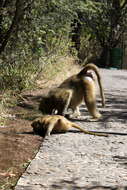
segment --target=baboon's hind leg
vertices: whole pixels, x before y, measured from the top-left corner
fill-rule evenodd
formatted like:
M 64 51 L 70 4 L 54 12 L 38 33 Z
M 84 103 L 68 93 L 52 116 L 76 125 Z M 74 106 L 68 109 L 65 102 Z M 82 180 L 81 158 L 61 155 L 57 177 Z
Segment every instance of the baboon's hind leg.
M 86 101 L 86 105 L 89 112 L 93 118 L 94 119 L 98 119 L 102 116 L 101 115 L 97 109 L 96 104 L 96 102 L 90 102 Z
M 93 118 L 94 119 L 98 119 L 102 116 L 101 115 L 98 110 L 96 104 L 96 96 L 94 92 L 89 93 L 91 94 L 87 94 L 84 96 L 84 100 L 87 108 L 89 112 Z
M 69 118 L 74 118 L 72 117 L 80 118 L 81 116 L 80 109 L 79 111 L 79 106 L 78 106 L 74 109 L 72 109 L 72 112 L 69 116 Z

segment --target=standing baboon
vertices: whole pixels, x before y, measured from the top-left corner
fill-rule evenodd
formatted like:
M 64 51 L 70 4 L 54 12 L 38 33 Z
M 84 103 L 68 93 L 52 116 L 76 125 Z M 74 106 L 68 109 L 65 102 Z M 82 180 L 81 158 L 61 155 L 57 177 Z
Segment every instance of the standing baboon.
M 68 109 L 70 109 L 74 112 L 78 112 L 78 116 L 80 113 L 78 107 L 82 102 L 84 100 L 86 105 L 89 112 L 92 116 L 94 118 L 99 118 L 102 116 L 101 115 L 97 109 L 96 102 L 96 89 L 95 82 L 93 78 L 93 75 L 88 71 L 93 70 L 96 74 L 100 90 L 100 92 L 102 100 L 102 104 L 103 108 L 105 105 L 105 101 L 103 89 L 101 80 L 101 76 L 100 76 L 98 67 L 95 65 L 91 63 L 92 64 L 88 64 L 77 74 L 72 76 L 67 79 L 58 87 L 53 89 L 49 92 L 47 96 L 42 98 L 39 108 L 43 113 L 48 114 L 52 114 L 54 110 L 58 112 L 56 113 L 60 115 L 64 115 L 67 113 Z

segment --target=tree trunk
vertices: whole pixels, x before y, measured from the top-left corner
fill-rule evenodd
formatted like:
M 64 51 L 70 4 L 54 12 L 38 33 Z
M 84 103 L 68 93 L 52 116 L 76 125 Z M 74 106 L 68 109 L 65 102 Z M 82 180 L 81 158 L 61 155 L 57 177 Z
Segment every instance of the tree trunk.
M 11 24 L 5 35 L 3 39 L 0 39 L 0 54 L 3 52 L 8 42 L 11 35 L 16 27 L 17 27 L 18 23 L 19 20 L 23 13 L 22 4 L 22 0 L 16 0 L 15 6 L 16 8 L 15 9 L 15 13 Z
M 74 23 L 72 25 L 73 28 L 72 33 L 72 42 L 73 42 L 75 47 L 78 52 L 79 52 L 80 48 L 80 38 L 81 24 L 76 20 L 74 20 Z

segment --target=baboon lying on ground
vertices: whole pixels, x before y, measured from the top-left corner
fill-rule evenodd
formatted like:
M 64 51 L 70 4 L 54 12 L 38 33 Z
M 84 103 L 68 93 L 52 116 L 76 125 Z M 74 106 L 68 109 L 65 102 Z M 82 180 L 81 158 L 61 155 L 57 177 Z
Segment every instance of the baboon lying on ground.
M 38 134 L 45 136 L 50 136 L 50 133 L 53 132 L 67 132 L 70 128 L 74 128 L 78 129 L 84 133 L 87 134 L 101 136 L 108 136 L 107 134 L 103 133 L 102 134 L 94 132 L 88 131 L 82 128 L 75 123 L 72 122 L 67 119 L 63 116 L 57 115 L 44 115 L 34 120 L 31 125 L 33 127 L 33 131 Z
M 68 109 L 72 109 L 73 113 L 77 113 L 77 115 L 80 115 L 79 109 L 78 107 L 82 102 L 84 100 L 86 105 L 89 112 L 93 118 L 97 119 L 101 117 L 101 115 L 98 110 L 96 104 L 96 88 L 95 81 L 92 74 L 91 75 L 90 70 L 94 71 L 96 73 L 101 95 L 102 100 L 102 104 L 103 108 L 105 105 L 105 101 L 103 89 L 101 80 L 101 76 L 100 76 L 98 67 L 95 65 L 91 63 L 92 64 L 88 64 L 77 74 L 72 76 L 67 79 L 58 87 L 51 90 L 46 97 L 43 97 L 40 103 L 39 108 L 44 114 L 54 114 L 56 110 L 58 115 L 64 115 L 67 113 Z

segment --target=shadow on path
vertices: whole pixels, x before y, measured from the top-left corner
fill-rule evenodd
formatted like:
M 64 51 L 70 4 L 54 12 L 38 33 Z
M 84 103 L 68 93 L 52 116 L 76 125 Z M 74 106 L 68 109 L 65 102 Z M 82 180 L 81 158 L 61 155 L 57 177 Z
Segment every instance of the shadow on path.
M 88 186 L 85 187 L 78 185 L 76 181 L 79 180 L 77 177 L 77 179 L 69 180 L 61 180 L 60 182 L 56 182 L 50 186 L 52 187 L 50 188 L 58 190 L 63 189 L 78 190 L 127 190 L 127 187 L 125 186 L 126 187 L 122 186 L 124 187 L 114 186 L 115 187 L 111 186 L 105 186 L 97 185 L 97 183 L 98 182 L 93 182 L 93 184 L 95 183 L 95 185 L 88 187 L 90 186 L 86 187 Z
M 119 121 L 125 123 L 127 120 L 127 92 L 125 91 L 117 91 L 117 93 L 113 92 L 114 93 L 106 93 L 106 106 L 105 108 L 101 108 L 100 101 L 99 102 L 99 107 L 98 105 L 98 101 L 97 104 L 98 108 L 100 109 L 103 117 L 100 119 L 98 120 L 102 122 L 107 122 L 111 120 L 111 119 L 115 121 Z M 18 106 L 19 106 L 25 109 L 25 110 L 34 111 L 35 113 L 39 113 L 38 109 L 38 105 L 41 99 L 41 95 L 33 96 L 35 95 L 25 95 L 24 97 L 26 101 L 23 101 L 18 104 Z M 89 114 L 84 104 L 83 103 L 80 107 L 80 109 L 82 116 L 84 116 L 89 115 Z M 73 121 L 88 122 L 88 120 L 84 119 L 85 118 L 81 119 L 74 118 L 76 119 L 70 119 Z M 29 121 L 29 117 L 27 118 L 26 116 L 26 120 L 28 119 Z M 32 118 L 34 119 L 36 116 Z

